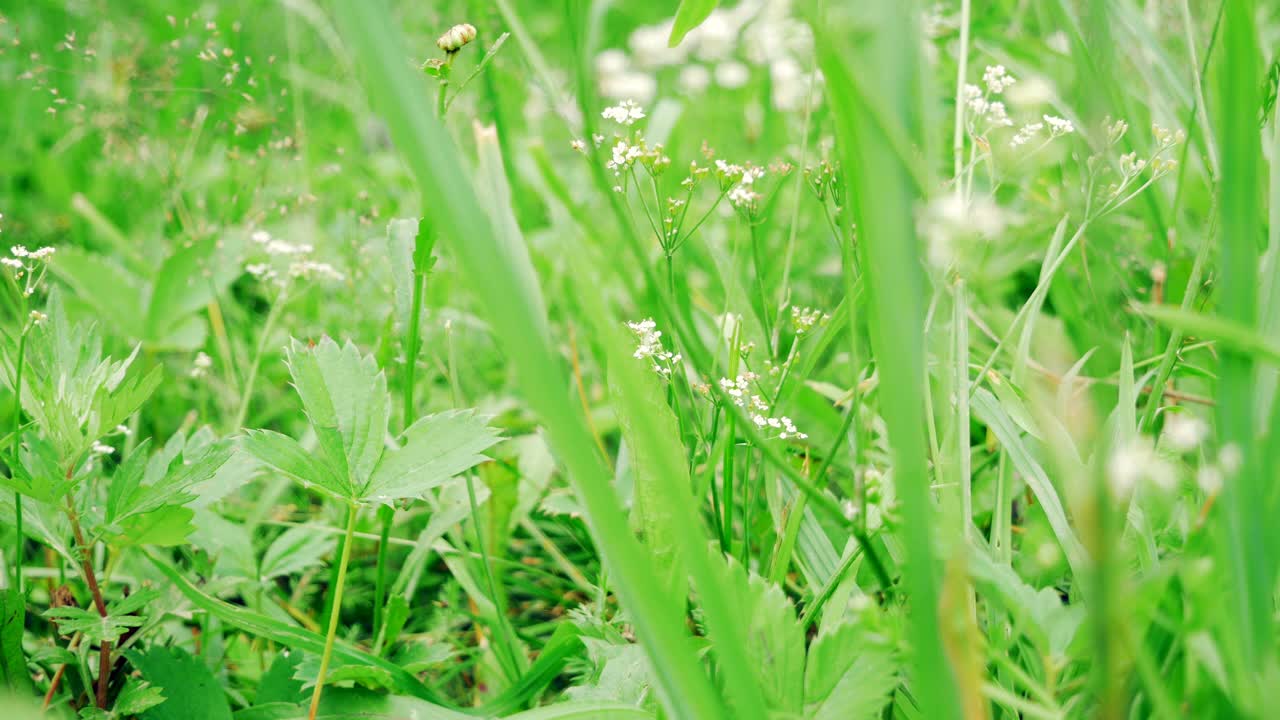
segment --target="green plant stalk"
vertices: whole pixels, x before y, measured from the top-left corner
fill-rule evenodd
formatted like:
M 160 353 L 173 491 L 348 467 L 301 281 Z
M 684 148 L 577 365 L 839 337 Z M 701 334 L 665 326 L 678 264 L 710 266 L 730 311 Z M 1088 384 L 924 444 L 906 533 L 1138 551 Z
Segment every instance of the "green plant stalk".
M 79 551 L 82 572 L 89 587 L 95 608 L 102 618 L 108 618 L 108 610 L 93 566 L 92 551 L 83 533 L 75 507 L 73 496 L 68 492 L 66 499 L 66 511 L 73 532 L 73 536 Z M 99 672 L 96 691 L 96 706 L 105 711 L 107 703 L 107 693 L 111 667 L 112 643 L 105 639 L 101 641 L 99 652 Z M 70 478 L 74 469 L 74 462 L 66 470 L 66 476 Z
M 468 470 L 464 475 L 474 538 L 480 558 L 489 596 L 495 610 L 495 624 L 494 633 L 498 640 L 495 653 L 509 682 L 514 683 L 518 680 L 521 672 L 520 664 L 517 659 L 516 642 L 513 628 L 508 624 L 506 596 L 505 592 L 500 593 L 493 573 L 493 564 L 481 531 L 482 526 L 474 482 L 474 472 Z M 458 361 L 451 331 L 447 331 L 450 381 L 456 407 L 461 407 L 463 403 L 460 384 L 457 373 Z
M 348 506 L 348 514 L 344 539 L 340 557 L 336 582 L 334 587 L 330 606 L 328 626 L 319 671 L 311 700 L 308 716 L 309 720 L 315 720 L 318 710 L 331 658 L 338 625 L 344 588 L 358 513 L 358 505 L 351 502 Z
M 402 390 L 402 430 L 407 428 L 414 420 L 417 361 L 419 353 L 419 328 L 427 275 L 414 266 L 410 313 L 406 330 L 405 349 L 405 377 Z M 380 527 L 380 534 L 376 562 L 374 604 L 373 635 L 377 636 L 381 629 L 385 611 L 387 566 L 389 545 L 388 541 L 394 520 L 395 508 L 390 505 L 383 505 L 376 511 Z
M 243 428 L 246 420 L 253 392 L 263 356 L 275 325 L 286 304 L 290 285 L 286 284 L 279 292 L 269 311 L 263 326 L 253 360 L 245 380 L 236 416 L 231 428 L 231 432 L 237 432 Z
M 735 493 L 734 489 L 736 469 L 735 455 L 736 445 L 736 414 L 731 411 L 727 413 L 725 426 L 726 434 L 723 462 L 723 490 L 722 494 L 723 516 L 721 523 L 722 549 L 726 554 L 731 554 L 734 537 L 734 516 Z M 735 325 L 733 338 L 729 348 L 729 378 L 734 380 L 737 376 L 739 360 L 740 325 Z
M 20 319 L 24 324 L 19 340 L 16 363 L 14 386 L 14 398 L 12 408 L 12 421 L 10 455 L 9 459 L 10 471 L 19 464 L 19 458 L 21 419 L 21 392 L 26 343 L 30 328 L 26 310 L 27 303 L 25 293 L 21 293 L 22 297 L 22 312 Z M 23 506 L 21 492 L 14 491 L 15 523 L 14 585 L 19 595 L 23 594 L 23 560 L 25 540 L 23 522 Z

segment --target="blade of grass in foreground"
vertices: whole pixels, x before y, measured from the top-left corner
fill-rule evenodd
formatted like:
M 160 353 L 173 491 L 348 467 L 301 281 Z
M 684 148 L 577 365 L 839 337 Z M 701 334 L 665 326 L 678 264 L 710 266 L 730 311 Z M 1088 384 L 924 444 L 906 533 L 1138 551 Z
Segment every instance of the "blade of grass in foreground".
M 1220 442 L 1238 447 L 1242 461 L 1239 471 L 1224 486 L 1222 550 L 1229 587 L 1224 588 L 1225 649 L 1234 666 L 1234 689 L 1245 705 L 1260 691 L 1255 682 L 1265 663 L 1275 663 L 1271 646 L 1274 580 L 1274 563 L 1268 556 L 1266 504 L 1268 479 L 1259 472 L 1261 458 L 1254 437 L 1254 353 L 1229 346 L 1221 355 L 1217 413 Z M 1223 21 L 1223 54 L 1216 78 L 1219 142 L 1222 154 L 1219 213 L 1221 233 L 1219 308 L 1225 319 L 1252 330 L 1256 323 L 1258 250 L 1262 231 L 1258 189 L 1261 146 L 1257 115 L 1260 104 L 1260 55 L 1254 19 L 1254 3 L 1250 0 L 1230 0 Z
M 872 345 L 881 379 L 882 411 L 888 428 L 896 489 L 904 511 L 903 533 L 907 559 L 904 578 L 911 602 L 910 637 L 913 650 L 912 689 L 925 716 L 932 718 L 955 718 L 958 706 L 954 679 L 939 638 L 938 604 L 939 590 L 932 545 L 933 505 L 925 463 L 923 371 L 923 285 L 914 227 L 916 192 L 908 160 L 896 152 L 879 117 L 921 142 L 924 119 L 920 99 L 921 81 L 915 3 L 902 0 L 884 0 L 855 6 L 832 3 L 823 17 L 813 17 L 819 64 L 825 75 L 836 120 L 836 130 L 866 273 Z M 863 68 L 879 69 L 867 74 Z
M 427 210 L 438 215 L 438 227 L 482 304 L 488 321 L 517 369 L 526 400 L 545 425 L 550 438 L 587 510 L 587 519 L 623 604 L 628 608 L 656 675 L 661 698 L 673 718 L 724 718 L 723 704 L 698 662 L 684 622 L 683 604 L 665 594 L 651 559 L 632 534 L 610 484 L 610 475 L 598 453 L 579 407 L 564 400 L 570 382 L 550 344 L 545 318 L 534 309 L 543 306 L 537 285 L 528 285 L 529 257 L 499 239 L 479 203 L 452 139 L 433 113 L 422 81 L 410 71 L 407 54 L 383 2 L 372 0 L 342 0 L 335 5 L 340 25 L 364 67 L 367 92 L 388 124 L 391 135 L 420 184 Z

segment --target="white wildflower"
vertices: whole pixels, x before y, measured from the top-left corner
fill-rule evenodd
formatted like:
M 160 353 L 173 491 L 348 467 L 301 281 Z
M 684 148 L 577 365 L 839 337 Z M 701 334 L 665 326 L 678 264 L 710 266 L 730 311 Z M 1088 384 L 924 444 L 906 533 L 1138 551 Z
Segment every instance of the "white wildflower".
M 1075 130 L 1073 123 L 1066 119 L 1060 117 L 1048 115 L 1043 115 L 1044 122 L 1049 126 L 1051 138 L 1058 137 L 1062 135 L 1073 133 Z
M 331 265 L 327 263 L 304 259 L 292 263 L 289 268 L 289 275 L 294 278 L 305 279 L 318 278 L 339 281 L 345 276 Z
M 812 330 L 817 326 L 828 321 L 830 316 L 820 310 L 809 307 L 801 307 L 793 306 L 791 309 L 791 317 L 794 330 L 797 335 L 802 335 Z
M 647 318 L 639 322 L 628 322 L 627 326 L 632 332 L 638 343 L 637 348 L 633 354 L 633 358 L 650 361 L 655 372 L 662 376 L 669 376 L 672 371 L 672 367 L 682 360 L 681 355 L 665 350 L 661 342 L 662 332 L 657 330 L 655 321 L 651 318 Z
M 989 92 L 993 94 L 998 94 L 1003 92 L 1007 88 L 1017 82 L 1015 77 L 1009 75 L 1004 65 L 996 65 L 994 66 L 988 66 L 985 71 L 983 77 L 984 82 Z
M 727 61 L 718 64 L 715 68 L 714 73 L 716 84 L 726 89 L 737 89 L 746 85 L 750 77 L 749 69 L 742 63 L 735 61 Z
M 107 455 L 111 454 L 115 452 L 115 448 L 111 446 L 95 440 L 92 444 L 91 451 L 96 454 Z
M 729 201 L 737 208 L 747 210 L 753 210 L 761 197 L 760 194 L 753 191 L 747 185 L 743 184 L 731 190 L 728 194 Z
M 41 325 L 48 320 L 48 316 L 44 313 L 38 310 L 31 310 L 29 316 L 31 322 L 33 326 Z
M 1156 452 L 1149 439 L 1143 435 L 1113 449 L 1106 466 L 1108 479 L 1114 494 L 1120 498 L 1127 498 L 1140 483 L 1148 483 L 1162 490 L 1168 490 L 1173 487 L 1175 479 L 1175 471 L 1173 466 Z
M 677 79 L 677 83 L 683 93 L 690 95 L 698 95 L 705 91 L 711 81 L 711 73 L 703 65 L 692 64 L 686 66 L 681 69 Z
M 211 357 L 202 351 L 199 351 L 193 360 L 191 369 L 188 374 L 192 378 L 200 378 L 206 375 L 208 371 L 212 366 L 212 361 Z
M 586 149 L 586 145 L 584 141 L 580 139 L 575 139 L 570 142 L 570 147 L 574 150 L 581 153 L 585 153 Z
M 602 111 L 602 117 L 609 119 L 621 124 L 629 126 L 633 124 L 638 120 L 644 119 L 646 116 L 642 108 L 633 100 L 628 99 L 621 101 L 617 106 L 609 107 Z
M 1010 147 L 1016 148 L 1028 142 L 1039 134 L 1044 127 L 1043 123 L 1036 122 L 1027 124 L 1018 130 L 1010 142 Z
M 1162 435 L 1165 446 L 1174 451 L 1180 453 L 1190 452 L 1198 447 L 1208 434 L 1208 426 L 1204 421 L 1188 414 L 1180 413 L 1174 413 L 1166 417 Z
M 16 258 L 5 257 L 0 259 L 0 262 L 9 267 L 16 269 L 22 269 L 25 267 L 22 261 Z

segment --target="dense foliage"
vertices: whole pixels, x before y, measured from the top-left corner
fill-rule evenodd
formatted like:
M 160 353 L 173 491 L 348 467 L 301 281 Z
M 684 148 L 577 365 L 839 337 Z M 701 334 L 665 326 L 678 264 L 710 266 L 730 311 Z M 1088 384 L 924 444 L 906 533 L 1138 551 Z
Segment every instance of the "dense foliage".
M 1280 6 L 1248 0 L 950 0 L 925 7 L 906 0 L 685 0 L 681 2 L 292 0 L 188 3 L 32 0 L 0 9 L 0 376 L 0 715 L 6 718 L 273 720 L 288 718 L 1019 718 L 1266 717 L 1280 676 L 1276 623 L 1280 449 L 1280 122 L 1276 118 Z

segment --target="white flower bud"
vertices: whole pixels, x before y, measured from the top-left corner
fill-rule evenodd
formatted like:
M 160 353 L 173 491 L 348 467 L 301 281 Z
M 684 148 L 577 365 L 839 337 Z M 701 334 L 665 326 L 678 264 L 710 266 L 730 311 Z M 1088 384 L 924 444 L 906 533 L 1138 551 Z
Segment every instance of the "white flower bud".
M 474 40 L 477 34 L 476 28 L 472 25 L 464 23 L 452 27 L 437 40 L 437 46 L 446 53 L 455 53 L 464 46 Z

